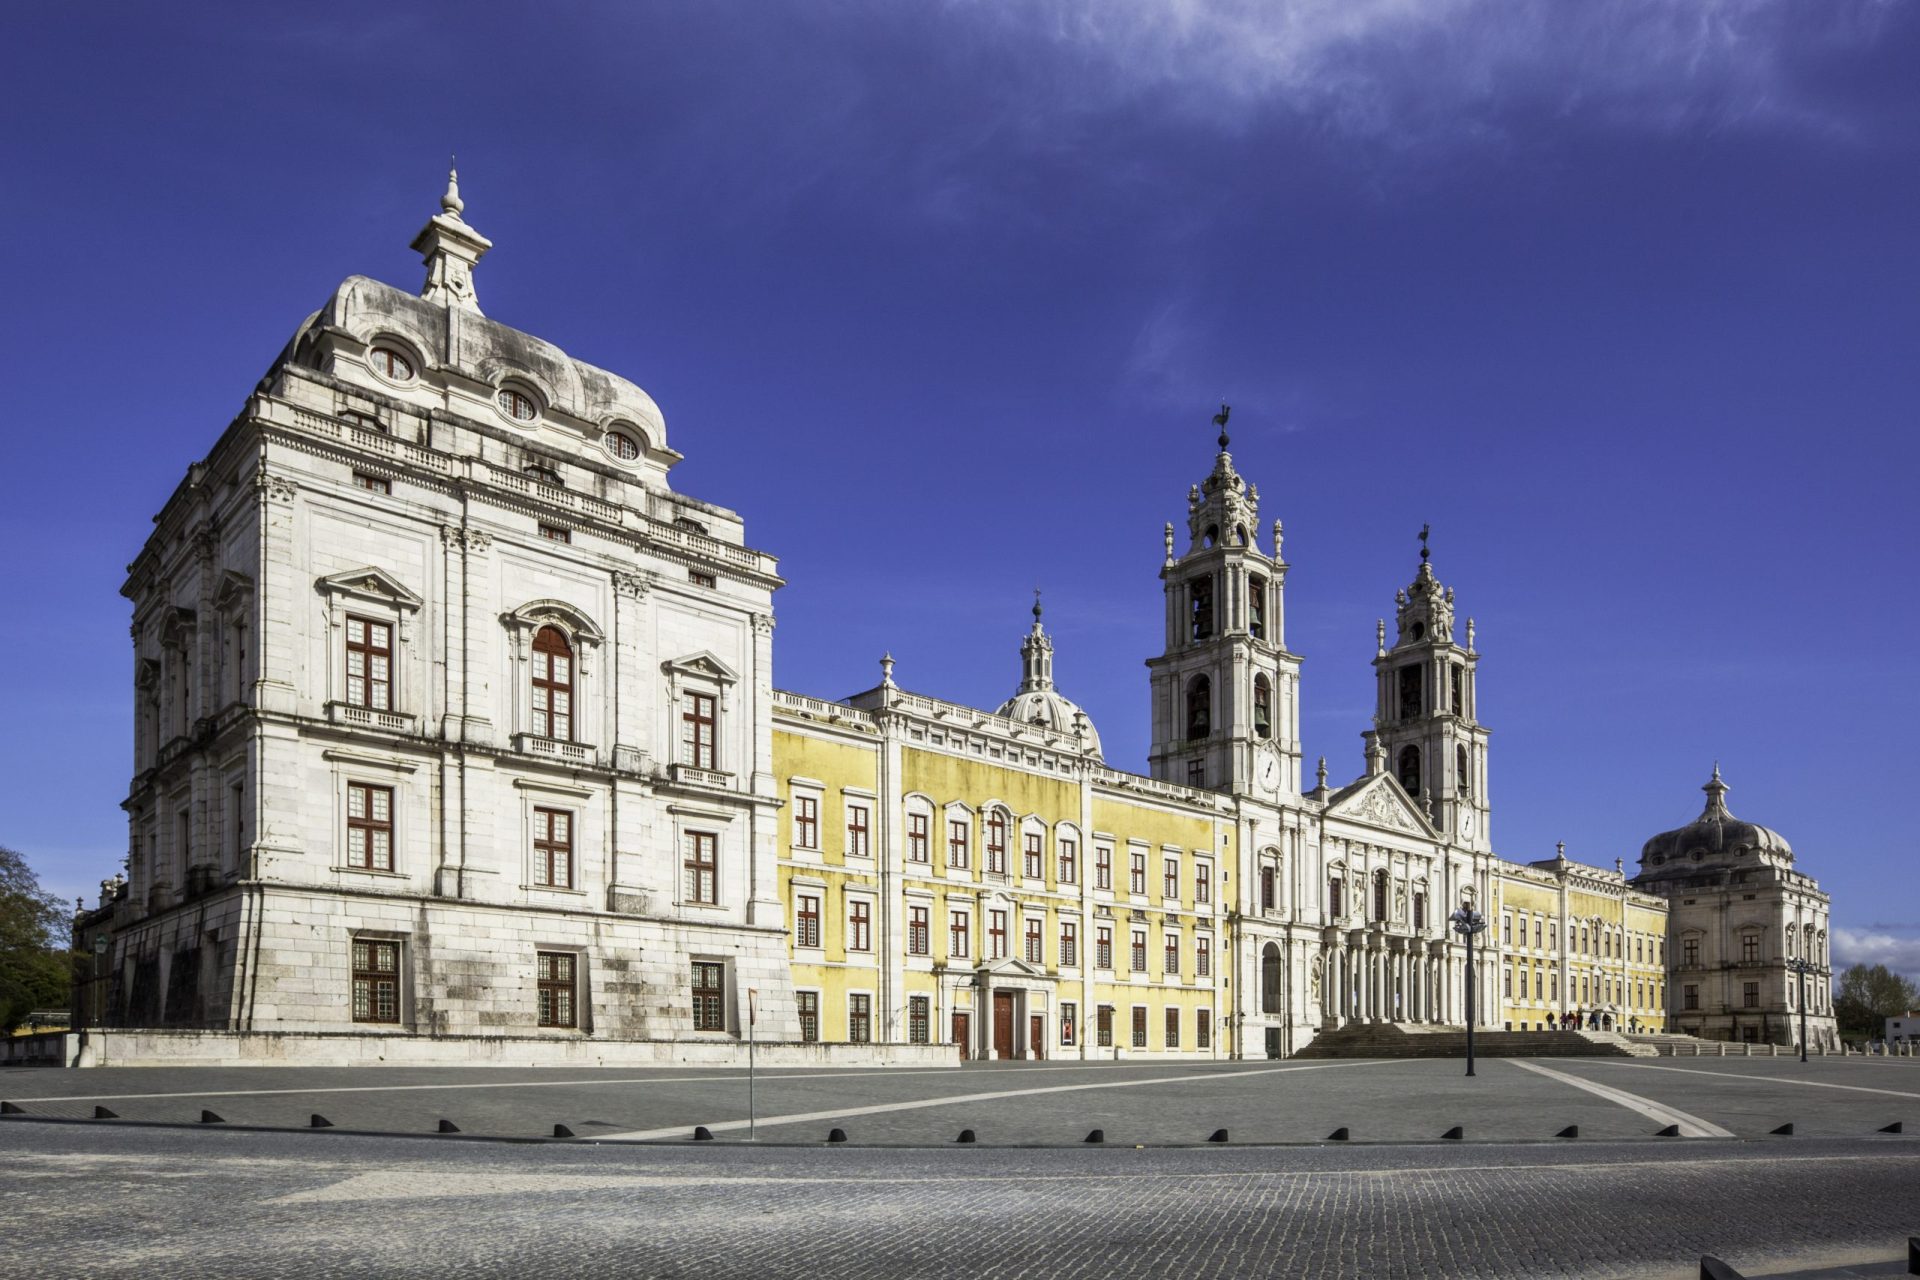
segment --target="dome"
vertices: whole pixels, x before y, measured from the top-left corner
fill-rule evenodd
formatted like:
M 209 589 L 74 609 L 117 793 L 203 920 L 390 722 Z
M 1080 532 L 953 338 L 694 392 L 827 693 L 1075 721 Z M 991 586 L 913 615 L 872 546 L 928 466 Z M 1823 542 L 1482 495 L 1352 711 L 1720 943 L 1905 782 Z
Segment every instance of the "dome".
M 1772 853 L 1790 862 L 1793 856 L 1790 845 L 1780 834 L 1766 827 L 1736 818 L 1727 808 L 1724 797 L 1729 789 L 1722 779 L 1716 764 L 1711 779 L 1703 788 L 1709 798 L 1701 816 L 1686 826 L 1660 834 L 1647 841 L 1642 850 L 1642 869 L 1659 866 L 1670 861 L 1682 861 L 1694 865 L 1696 852 L 1700 861 L 1718 861 L 1744 853 Z
M 1086 751 L 1098 757 L 1101 753 L 1099 737 L 1090 720 L 1078 705 L 1052 688 L 1039 689 L 1023 689 L 999 707 L 996 714 L 1022 723 L 1037 724 L 1052 731 L 1065 734 L 1081 734 Z
M 1022 645 L 1023 679 L 1013 695 L 997 709 L 996 714 L 1021 723 L 1036 724 L 1052 732 L 1079 736 L 1084 750 L 1097 758 L 1101 756 L 1100 739 L 1090 720 L 1078 705 L 1057 691 L 1052 678 L 1053 642 L 1041 626 L 1042 608 L 1036 590 L 1032 626 Z

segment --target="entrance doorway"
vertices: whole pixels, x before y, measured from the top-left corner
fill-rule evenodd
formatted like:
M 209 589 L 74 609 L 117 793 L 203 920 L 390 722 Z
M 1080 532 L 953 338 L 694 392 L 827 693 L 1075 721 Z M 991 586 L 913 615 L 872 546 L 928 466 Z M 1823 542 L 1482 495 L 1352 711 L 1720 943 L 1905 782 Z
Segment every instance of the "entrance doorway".
M 960 1059 L 964 1061 L 970 1059 L 970 1015 L 966 1012 L 953 1012 L 952 1017 L 952 1041 L 958 1046 Z
M 1266 1057 L 1270 1059 L 1278 1059 L 1283 1056 L 1282 1029 L 1277 1027 L 1267 1027 L 1265 1031 L 1265 1047 Z
M 1044 1059 L 1044 1018 L 1040 1015 L 1032 1015 L 1029 1019 L 1029 1045 L 1034 1059 L 1039 1060 Z
M 1014 1049 L 1014 995 L 1009 990 L 993 993 L 992 1049 L 994 1057 L 1002 1059 L 1012 1058 Z

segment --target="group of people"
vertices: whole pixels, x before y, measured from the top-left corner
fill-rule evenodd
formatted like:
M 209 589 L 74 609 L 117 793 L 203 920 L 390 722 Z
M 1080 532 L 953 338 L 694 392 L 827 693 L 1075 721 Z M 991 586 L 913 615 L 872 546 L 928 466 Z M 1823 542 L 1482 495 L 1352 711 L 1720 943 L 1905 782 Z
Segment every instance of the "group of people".
M 1595 1010 L 1571 1011 L 1549 1018 L 1542 1029 L 1555 1030 L 1574 1030 L 1583 1029 L 1611 1031 L 1615 1029 L 1615 1021 L 1612 1013 Z M 1631 1017 L 1626 1020 L 1625 1030 L 1629 1033 L 1635 1033 L 1640 1030 L 1637 1017 Z

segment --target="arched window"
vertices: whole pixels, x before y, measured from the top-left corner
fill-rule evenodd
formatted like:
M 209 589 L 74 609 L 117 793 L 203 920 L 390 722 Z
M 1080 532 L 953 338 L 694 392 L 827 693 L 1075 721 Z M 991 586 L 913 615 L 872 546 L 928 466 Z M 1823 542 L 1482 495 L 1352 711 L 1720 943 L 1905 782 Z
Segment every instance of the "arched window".
M 1456 788 L 1459 796 L 1465 798 L 1471 795 L 1471 776 L 1468 752 L 1464 744 L 1456 745 Z
M 1270 682 L 1264 674 L 1256 674 L 1253 686 L 1253 728 L 1256 736 L 1263 739 L 1268 738 L 1271 733 L 1271 709 L 1272 695 Z
M 1210 681 L 1206 675 L 1198 675 L 1187 685 L 1186 736 L 1188 740 L 1204 739 L 1210 735 L 1211 729 L 1210 702 Z
M 531 421 L 537 417 L 539 412 L 539 405 L 532 395 L 515 386 L 505 386 L 498 391 L 496 401 L 503 412 L 516 421 Z
M 564 634 L 556 627 L 549 625 L 540 628 L 535 634 L 532 645 L 533 659 L 532 670 L 533 732 L 542 737 L 566 741 L 573 740 L 573 649 Z
M 411 381 L 415 375 L 413 363 L 405 354 L 390 346 L 377 346 L 370 352 L 370 361 L 375 371 L 394 381 L 401 382 Z
M 1261 965 L 1261 1009 L 1264 1014 L 1277 1014 L 1281 1012 L 1284 974 L 1282 958 L 1276 944 L 1268 943 L 1263 950 Z
M 1266 639 L 1266 609 L 1267 583 L 1264 578 L 1253 576 L 1248 579 L 1248 629 L 1252 639 Z
M 1416 797 L 1421 794 L 1421 781 L 1422 767 L 1420 747 L 1411 744 L 1401 749 L 1398 758 L 1398 777 L 1401 784 L 1408 794 Z

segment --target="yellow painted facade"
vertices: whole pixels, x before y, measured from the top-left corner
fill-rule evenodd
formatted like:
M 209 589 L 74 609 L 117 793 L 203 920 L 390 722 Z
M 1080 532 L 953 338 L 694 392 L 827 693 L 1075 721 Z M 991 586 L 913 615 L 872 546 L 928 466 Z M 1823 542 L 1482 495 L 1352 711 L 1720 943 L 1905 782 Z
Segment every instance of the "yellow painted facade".
M 1499 1016 L 1487 1021 L 1510 1030 L 1540 1030 L 1574 1017 L 1580 1027 L 1656 1033 L 1665 1030 L 1665 957 L 1667 906 L 1665 900 L 1632 890 L 1622 874 L 1561 859 L 1530 864 L 1500 863 L 1489 929 L 1499 949 Z

